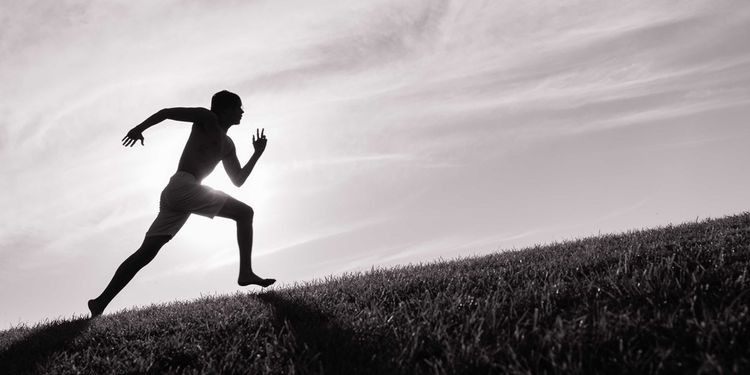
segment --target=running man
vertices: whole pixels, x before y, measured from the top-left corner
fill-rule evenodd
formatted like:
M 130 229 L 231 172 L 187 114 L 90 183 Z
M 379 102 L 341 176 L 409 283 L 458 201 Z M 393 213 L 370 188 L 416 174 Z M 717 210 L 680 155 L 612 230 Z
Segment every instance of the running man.
M 263 130 L 253 135 L 254 154 L 244 166 L 240 164 L 233 141 L 226 134 L 231 126 L 239 124 L 244 112 L 240 96 L 225 90 L 213 95 L 210 110 L 203 108 L 176 108 L 162 109 L 129 131 L 122 141 L 124 146 L 131 147 L 139 141 L 144 145 L 143 131 L 167 119 L 192 123 L 192 129 L 181 156 L 177 170 L 161 194 L 159 213 L 147 232 L 140 248 L 120 265 L 109 284 L 100 296 L 87 302 L 92 318 L 101 315 L 106 307 L 134 276 L 142 268 L 152 260 L 158 252 L 179 230 L 193 212 L 211 218 L 218 216 L 236 221 L 239 252 L 239 273 L 238 282 L 239 286 L 256 285 L 268 287 L 276 280 L 261 278 L 252 271 L 251 256 L 253 234 L 252 223 L 254 212 L 250 206 L 220 191 L 201 184 L 202 180 L 210 174 L 220 161 L 234 185 L 239 187 L 244 184 L 266 147 L 267 140 Z

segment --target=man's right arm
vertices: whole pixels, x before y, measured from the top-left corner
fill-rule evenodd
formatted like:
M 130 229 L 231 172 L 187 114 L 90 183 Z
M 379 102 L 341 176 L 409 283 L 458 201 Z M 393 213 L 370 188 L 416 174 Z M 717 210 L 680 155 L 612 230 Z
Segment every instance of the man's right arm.
M 176 108 L 168 108 L 160 110 L 145 120 L 135 128 L 142 132 L 150 127 L 168 119 L 173 120 L 187 122 L 207 124 L 216 123 L 217 121 L 215 114 L 209 110 L 204 108 L 188 108 L 178 107 Z
M 218 121 L 214 113 L 207 109 L 198 107 L 192 108 L 177 107 L 175 108 L 166 108 L 159 111 L 149 117 L 140 124 L 133 128 L 128 133 L 123 139 L 123 145 L 132 147 L 139 139 L 144 145 L 144 138 L 142 134 L 145 130 L 167 119 L 188 122 L 203 124 L 207 126 L 210 130 L 218 129 Z

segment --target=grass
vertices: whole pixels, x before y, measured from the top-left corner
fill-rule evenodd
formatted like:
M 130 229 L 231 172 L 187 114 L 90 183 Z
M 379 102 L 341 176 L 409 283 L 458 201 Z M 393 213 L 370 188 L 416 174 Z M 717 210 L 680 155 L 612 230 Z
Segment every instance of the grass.
M 572 373 L 642 374 L 653 373 L 750 373 L 750 212 L 720 219 L 584 239 L 479 257 L 373 271 L 258 294 L 252 293 L 213 297 L 102 316 L 94 320 L 81 319 L 49 322 L 30 328 L 22 327 L 0 332 L 0 373 L 222 373 L 233 374 L 397 373 L 543 374 Z

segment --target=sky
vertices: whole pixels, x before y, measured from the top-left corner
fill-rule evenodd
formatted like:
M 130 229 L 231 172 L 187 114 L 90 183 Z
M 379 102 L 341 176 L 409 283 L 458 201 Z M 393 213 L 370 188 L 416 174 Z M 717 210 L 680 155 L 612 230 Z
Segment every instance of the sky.
M 377 268 L 479 255 L 586 237 L 726 216 L 749 211 L 750 80 L 750 6 L 741 1 L 534 1 L 369 0 L 365 1 L 60 1 L 0 2 L 0 315 L 0 329 L 47 320 L 88 315 L 86 301 L 102 292 L 120 263 L 137 249 L 158 211 L 159 194 L 173 173 L 191 127 L 188 123 L 166 121 L 144 132 L 146 146 L 122 147 L 121 140 L 127 131 L 158 110 L 170 107 L 209 107 L 212 94 L 225 88 L 242 96 L 245 112 L 242 123 L 229 130 L 242 164 L 253 154 L 251 135 L 264 127 L 269 145 L 244 187 L 232 186 L 221 165 L 203 182 L 249 204 L 255 209 L 253 267 L 260 276 L 277 278 L 281 287 Z M 107 312 L 210 295 L 259 290 L 237 286 L 238 252 L 233 221 L 193 215 L 185 226 L 112 302 Z

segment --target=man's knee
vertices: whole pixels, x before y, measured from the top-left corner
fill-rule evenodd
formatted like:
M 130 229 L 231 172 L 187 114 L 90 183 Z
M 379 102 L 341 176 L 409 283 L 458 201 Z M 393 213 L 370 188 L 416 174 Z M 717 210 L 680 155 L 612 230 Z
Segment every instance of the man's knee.
M 242 207 L 239 212 L 238 217 L 238 222 L 250 222 L 250 224 L 253 220 L 254 214 L 254 210 L 248 205 L 243 203 Z
M 233 220 L 237 222 L 252 222 L 254 214 L 253 209 L 248 205 L 243 202 L 237 200 L 233 198 L 229 197 L 224 205 L 216 215 L 222 217 L 228 218 Z
M 136 262 L 141 268 L 154 259 L 160 250 L 172 237 L 171 235 L 158 235 L 156 236 L 146 236 L 141 247 L 127 259 L 131 262 Z
M 174 236 L 166 234 L 168 235 L 160 235 L 146 236 L 144 240 L 144 245 L 147 244 L 153 246 L 158 246 L 160 247 L 169 242 L 173 237 Z
M 172 239 L 173 235 L 156 235 L 152 236 L 146 236 L 139 250 L 143 252 L 156 254 L 164 245 Z

